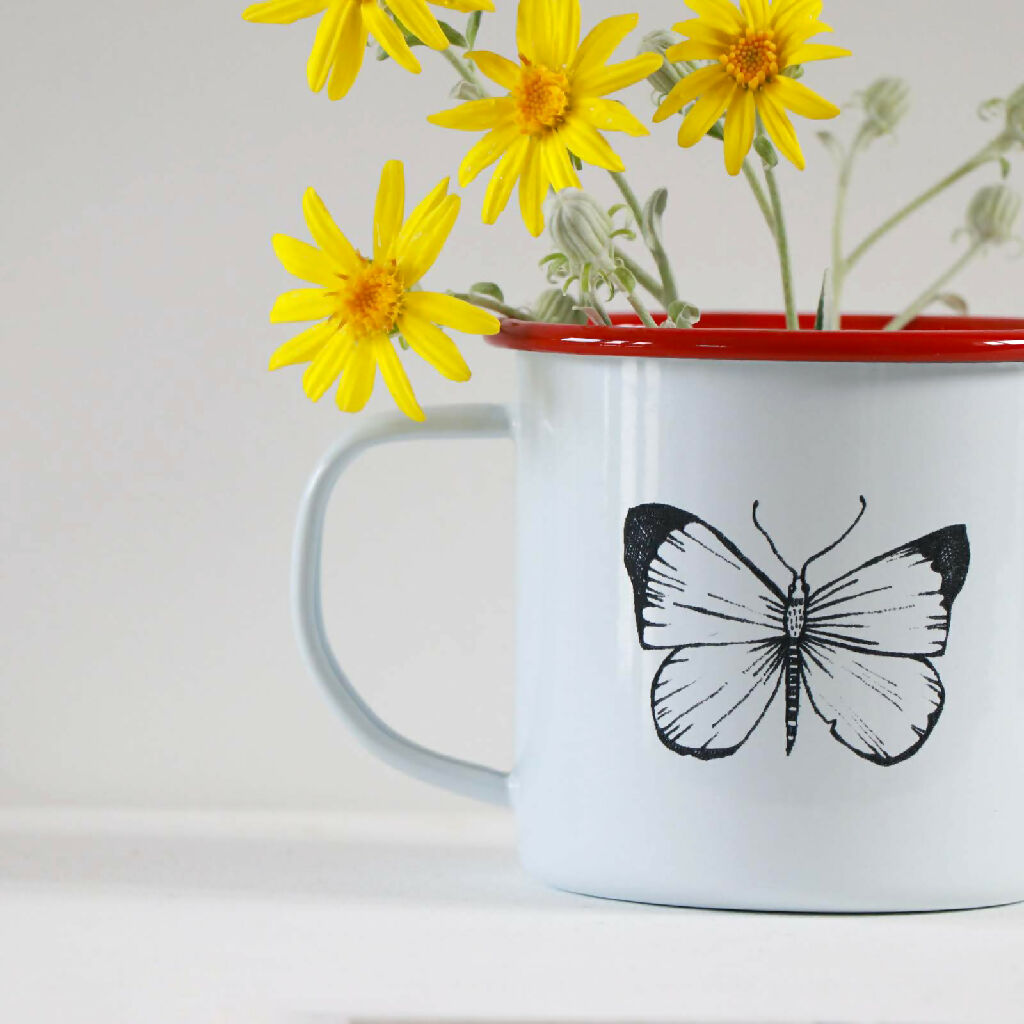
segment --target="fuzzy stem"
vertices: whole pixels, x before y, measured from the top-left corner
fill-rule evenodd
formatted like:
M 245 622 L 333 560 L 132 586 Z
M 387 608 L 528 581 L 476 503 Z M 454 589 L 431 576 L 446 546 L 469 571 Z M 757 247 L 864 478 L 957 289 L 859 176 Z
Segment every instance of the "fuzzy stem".
M 631 272 L 641 286 L 662 306 L 666 306 L 662 289 L 658 281 L 624 251 L 617 247 L 613 251 L 614 258 L 622 263 L 625 268 Z
M 866 124 L 861 126 L 839 168 L 832 234 L 831 282 L 831 315 L 824 325 L 825 330 L 840 330 L 842 298 L 846 272 L 848 267 L 843 257 L 844 248 L 843 237 L 848 196 L 855 160 L 862 148 L 870 141 L 871 131 Z
M 662 282 L 662 297 L 666 310 L 678 301 L 677 287 L 671 264 L 661 240 L 655 235 L 647 244 L 659 272 Z M 643 214 L 639 200 L 629 184 L 624 174 L 620 172 L 609 172 L 637 222 L 638 227 L 643 235 Z
M 912 303 L 905 310 L 886 325 L 885 331 L 897 331 L 909 324 L 929 306 L 948 283 L 966 267 L 978 254 L 984 247 L 984 242 L 975 241 L 955 262 L 948 270 L 944 273 Z
M 962 165 L 900 209 L 861 242 L 846 258 L 842 265 L 844 276 L 852 269 L 875 244 L 914 213 L 966 176 L 997 157 L 1000 151 L 999 140 L 988 144 Z
M 452 292 L 450 294 L 454 297 L 479 307 L 484 308 L 510 318 L 529 321 L 537 319 L 523 309 L 518 309 L 491 297 L 475 293 L 468 293 Z
M 481 94 L 486 98 L 487 90 L 471 65 L 456 53 L 451 46 L 439 52 L 458 73 L 463 80 L 480 90 Z
M 774 233 L 778 251 L 786 312 L 787 330 L 799 330 L 799 320 L 795 301 L 791 255 L 788 234 L 781 197 L 774 169 L 763 162 L 764 173 L 772 208 L 776 229 Z
M 635 289 L 627 293 L 627 297 L 630 304 L 641 320 L 645 327 L 656 328 L 657 324 L 654 320 L 650 312 Z
M 774 237 L 776 232 L 775 220 L 771 205 L 757 177 L 754 166 L 749 159 L 745 159 L 742 166 L 742 170 L 769 229 Z

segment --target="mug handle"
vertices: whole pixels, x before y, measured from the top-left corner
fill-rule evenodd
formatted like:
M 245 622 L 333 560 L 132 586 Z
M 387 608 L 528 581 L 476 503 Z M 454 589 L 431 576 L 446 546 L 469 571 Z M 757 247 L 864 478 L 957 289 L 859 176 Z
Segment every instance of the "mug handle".
M 378 717 L 356 690 L 339 665 L 325 633 L 322 612 L 321 564 L 324 522 L 330 497 L 340 476 L 360 454 L 373 447 L 394 442 L 463 438 L 499 438 L 512 436 L 508 410 L 498 405 L 461 405 L 427 410 L 428 425 L 416 425 L 398 414 L 368 420 L 325 455 L 309 483 L 300 508 L 292 560 L 292 606 L 299 644 L 308 667 L 325 689 L 336 709 L 364 746 L 383 761 L 413 777 L 461 795 L 504 807 L 510 803 L 509 774 L 432 751 L 402 736 Z

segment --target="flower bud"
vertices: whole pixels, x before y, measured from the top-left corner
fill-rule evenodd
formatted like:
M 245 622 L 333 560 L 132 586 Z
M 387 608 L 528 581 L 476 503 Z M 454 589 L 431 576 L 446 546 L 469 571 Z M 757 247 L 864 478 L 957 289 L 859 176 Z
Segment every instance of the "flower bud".
M 677 65 L 666 56 L 666 52 L 672 47 L 682 42 L 682 37 L 670 30 L 663 29 L 650 32 L 642 39 L 637 50 L 638 54 L 654 53 L 663 57 L 663 65 L 647 79 L 658 95 L 667 95 L 692 67 L 688 64 Z
M 615 265 L 612 238 L 614 227 L 609 213 L 586 193 L 577 189 L 566 189 L 555 194 L 550 201 L 547 219 L 549 232 L 557 250 L 564 254 L 573 273 L 580 274 L 586 266 L 597 274 L 613 271 Z
M 878 137 L 892 133 L 910 109 L 910 85 L 902 79 L 893 77 L 885 77 L 874 82 L 861 94 L 860 101 L 866 116 L 866 128 Z
M 998 184 L 984 187 L 978 191 L 972 200 L 968 209 L 967 220 L 968 232 L 975 242 L 983 244 L 1003 244 L 1013 239 L 1014 231 L 1021 209 L 1022 201 L 1020 195 L 1014 190 L 1004 185 Z
M 586 316 L 576 308 L 574 299 L 565 293 L 559 288 L 553 288 L 544 292 L 538 297 L 533 310 L 534 315 L 540 322 L 549 323 L 578 324 L 586 324 Z

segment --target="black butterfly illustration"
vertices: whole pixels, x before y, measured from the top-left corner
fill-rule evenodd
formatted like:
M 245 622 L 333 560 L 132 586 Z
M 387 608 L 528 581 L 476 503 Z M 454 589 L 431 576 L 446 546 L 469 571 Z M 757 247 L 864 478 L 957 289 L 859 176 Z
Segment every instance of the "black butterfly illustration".
M 876 558 L 812 592 L 807 581 L 808 567 L 847 538 L 867 511 L 864 497 L 856 520 L 838 540 L 810 558 L 799 572 L 784 560 L 753 507 L 753 523 L 793 578 L 785 593 L 720 532 L 691 513 L 653 503 L 630 509 L 625 524 L 625 563 L 634 591 L 638 636 L 643 649 L 671 651 L 652 682 L 652 708 L 658 737 L 673 752 L 707 761 L 732 755 L 751 736 L 785 681 L 787 755 L 794 749 L 802 691 L 837 740 L 861 757 L 880 765 L 894 765 L 914 755 L 931 733 L 943 708 L 945 690 L 930 659 L 945 653 L 952 605 L 965 582 L 971 558 L 966 526 L 948 526 Z

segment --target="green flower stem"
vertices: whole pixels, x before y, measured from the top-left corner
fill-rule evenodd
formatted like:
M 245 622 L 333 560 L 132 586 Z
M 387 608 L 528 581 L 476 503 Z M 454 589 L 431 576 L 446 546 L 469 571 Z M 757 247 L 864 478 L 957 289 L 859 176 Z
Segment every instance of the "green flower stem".
M 630 304 L 639 317 L 644 326 L 651 328 L 656 328 L 657 324 L 654 320 L 650 312 L 635 289 L 627 293 L 627 297 Z
M 976 241 L 956 260 L 953 265 L 900 314 L 886 325 L 885 331 L 897 331 L 908 325 L 932 303 L 952 279 L 956 276 L 983 250 L 985 243 L 981 241 Z
M 871 140 L 871 129 L 865 123 L 856 135 L 840 165 L 837 186 L 832 235 L 831 280 L 831 314 L 822 327 L 827 330 L 840 330 L 842 298 L 845 276 L 848 267 L 843 257 L 844 247 L 843 239 L 848 193 L 855 161 L 861 150 Z
M 617 247 L 613 251 L 614 258 L 621 263 L 624 268 L 631 272 L 638 282 L 658 303 L 667 308 L 661 284 L 638 263 L 624 251 Z
M 612 322 L 605 308 L 598 297 L 595 290 L 583 290 L 581 285 L 581 295 L 586 306 L 594 310 L 600 318 L 604 326 L 613 326 Z
M 537 319 L 523 309 L 518 309 L 491 297 L 475 293 L 466 293 L 452 292 L 450 294 L 454 297 L 474 305 L 510 318 L 529 321 Z
M 913 214 L 949 188 L 974 171 L 999 156 L 1001 152 L 999 140 L 988 144 L 974 156 L 894 214 L 861 242 L 846 258 L 842 265 L 843 275 L 847 275 L 850 271 L 877 242 Z
M 678 300 L 678 291 L 671 263 L 661 241 L 657 236 L 646 242 L 657 267 L 662 281 L 662 296 L 666 310 Z M 643 234 L 643 213 L 639 200 L 622 172 L 609 172 L 611 176 L 636 220 L 638 226 Z
M 754 165 L 749 159 L 745 159 L 741 169 L 750 187 L 768 227 L 774 238 L 776 231 L 775 218 L 768 198 L 757 177 Z
M 453 47 L 449 47 L 439 52 L 458 73 L 462 79 L 480 90 L 482 96 L 487 97 L 487 91 L 482 82 L 470 63 L 456 53 Z
M 787 330 L 799 330 L 799 321 L 795 299 L 791 255 L 787 229 L 781 197 L 774 169 L 763 162 L 764 173 L 776 228 L 774 232 L 779 258 L 785 305 Z

